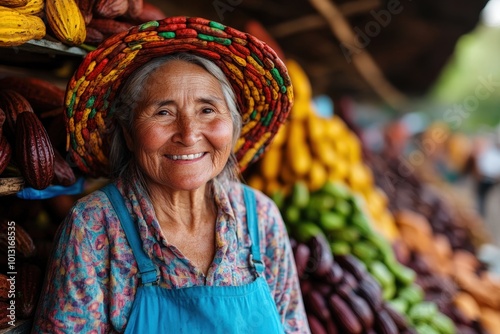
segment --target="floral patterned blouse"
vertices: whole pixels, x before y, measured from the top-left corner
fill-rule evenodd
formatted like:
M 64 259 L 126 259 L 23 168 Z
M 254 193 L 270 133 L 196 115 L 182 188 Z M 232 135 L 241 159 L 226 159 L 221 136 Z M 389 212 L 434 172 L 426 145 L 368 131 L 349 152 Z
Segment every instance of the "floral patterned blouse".
M 106 195 L 100 191 L 95 191 L 77 202 L 59 229 L 58 240 L 48 267 L 48 272 L 38 307 L 33 330 L 36 333 L 98 333 L 123 332 L 127 324 L 138 283 L 136 262 L 119 221 Z M 216 225 L 216 247 L 214 259 L 206 275 L 200 271 L 173 245 L 163 236 L 149 197 L 136 186 L 117 181 L 116 185 L 123 196 L 132 219 L 138 222 L 141 240 L 146 253 L 161 270 L 160 286 L 167 288 L 183 288 L 200 285 L 219 286 L 241 285 L 250 283 L 255 278 L 248 262 L 251 243 L 246 224 L 246 213 L 241 183 L 232 183 L 226 188 L 215 182 L 212 186 L 218 211 Z M 265 265 L 265 276 L 287 333 L 309 333 L 294 261 L 286 229 L 279 211 L 273 202 L 261 192 L 255 191 L 262 254 Z

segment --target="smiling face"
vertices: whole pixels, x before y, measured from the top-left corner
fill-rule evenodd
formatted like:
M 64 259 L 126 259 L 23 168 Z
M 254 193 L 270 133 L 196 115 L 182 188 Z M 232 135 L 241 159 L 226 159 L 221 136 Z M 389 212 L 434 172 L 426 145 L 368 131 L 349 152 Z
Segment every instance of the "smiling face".
M 222 171 L 230 155 L 232 148 L 233 125 L 230 112 L 225 100 L 219 81 L 202 67 L 185 61 L 173 60 L 159 67 L 147 79 L 143 88 L 144 93 L 134 112 L 134 118 L 131 134 L 124 131 L 128 147 L 133 153 L 136 162 L 142 171 L 149 186 L 169 187 L 173 190 L 194 190 L 202 187 Z

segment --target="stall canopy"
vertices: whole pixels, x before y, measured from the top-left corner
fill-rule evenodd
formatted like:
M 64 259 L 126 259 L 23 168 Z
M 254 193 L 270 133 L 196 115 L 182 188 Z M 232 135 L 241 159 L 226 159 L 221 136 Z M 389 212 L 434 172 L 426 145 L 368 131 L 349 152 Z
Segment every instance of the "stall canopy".
M 479 21 L 481 11 L 488 0 L 469 1 L 465 0 L 334 0 L 291 0 L 190 0 L 171 2 L 156 0 L 151 2 L 161 8 L 169 15 L 198 15 L 243 29 L 249 20 L 256 20 L 262 24 L 283 50 L 286 55 L 299 61 L 310 77 L 315 93 L 335 97 L 347 94 L 358 98 L 375 99 L 381 98 L 390 103 L 397 104 L 406 97 L 424 95 L 435 81 L 452 54 L 459 37 L 473 30 Z

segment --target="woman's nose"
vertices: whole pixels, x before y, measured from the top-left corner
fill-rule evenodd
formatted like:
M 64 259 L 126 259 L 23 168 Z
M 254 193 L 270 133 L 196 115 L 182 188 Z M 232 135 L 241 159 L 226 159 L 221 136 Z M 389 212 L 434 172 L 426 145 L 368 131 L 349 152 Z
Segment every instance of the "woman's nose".
M 187 146 L 191 146 L 198 142 L 200 138 L 200 127 L 198 123 L 194 117 L 188 116 L 180 116 L 177 121 L 176 131 L 172 139 L 176 142 L 181 143 Z

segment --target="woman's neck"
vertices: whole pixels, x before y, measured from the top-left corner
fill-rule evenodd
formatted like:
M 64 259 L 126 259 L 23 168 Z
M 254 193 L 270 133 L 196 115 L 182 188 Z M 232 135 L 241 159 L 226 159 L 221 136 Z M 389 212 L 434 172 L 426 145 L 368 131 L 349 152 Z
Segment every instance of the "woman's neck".
M 210 196 L 211 190 L 211 184 L 207 184 L 203 187 L 195 190 L 183 191 L 174 191 L 156 186 L 149 186 L 148 188 L 150 197 L 158 220 L 162 229 L 181 231 L 188 233 L 194 233 L 200 230 L 200 227 L 210 225 L 215 222 L 216 214 L 216 208 L 213 196 Z

